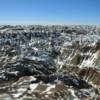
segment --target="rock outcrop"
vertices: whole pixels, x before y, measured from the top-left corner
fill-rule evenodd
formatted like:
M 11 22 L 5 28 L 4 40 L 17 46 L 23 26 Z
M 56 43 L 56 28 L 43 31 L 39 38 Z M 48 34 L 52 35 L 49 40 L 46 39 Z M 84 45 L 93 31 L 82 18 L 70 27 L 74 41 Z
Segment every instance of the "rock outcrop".
M 62 26 L 37 26 L 39 25 L 34 26 L 30 25 L 31 26 L 13 26 L 7 25 L 9 26 L 0 26 L 0 100 L 4 99 L 17 100 L 72 100 L 99 100 L 100 98 L 100 78 L 99 80 L 100 74 L 100 42 L 99 44 L 100 36 L 100 29 L 95 26 L 66 26 L 68 27 Z

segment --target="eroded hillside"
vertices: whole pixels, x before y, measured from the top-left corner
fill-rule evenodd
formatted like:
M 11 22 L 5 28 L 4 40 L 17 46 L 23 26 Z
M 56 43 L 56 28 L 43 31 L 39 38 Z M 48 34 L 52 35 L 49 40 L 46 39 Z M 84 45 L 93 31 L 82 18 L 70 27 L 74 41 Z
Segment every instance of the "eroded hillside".
M 27 26 L 13 26 L 7 25 L 9 26 L 1 26 L 0 29 L 0 100 L 6 100 L 8 97 L 8 100 L 99 100 L 100 98 L 100 43 L 100 26 L 38 26 L 40 25 L 32 26 L 33 25 Z

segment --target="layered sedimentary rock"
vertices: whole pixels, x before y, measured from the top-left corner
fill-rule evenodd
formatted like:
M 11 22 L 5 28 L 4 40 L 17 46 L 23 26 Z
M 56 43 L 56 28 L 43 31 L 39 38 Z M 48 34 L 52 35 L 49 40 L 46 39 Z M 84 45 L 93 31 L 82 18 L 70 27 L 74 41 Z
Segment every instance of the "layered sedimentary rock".
M 99 80 L 100 74 L 100 45 L 99 41 L 100 37 L 100 29 L 96 26 L 41 26 L 13 26 L 7 25 L 9 26 L 1 26 L 0 29 L 0 89 L 1 91 L 0 100 L 5 99 L 9 97 L 10 100 L 39 100 L 76 100 L 74 99 L 81 100 L 89 100 L 100 99 L 100 78 Z

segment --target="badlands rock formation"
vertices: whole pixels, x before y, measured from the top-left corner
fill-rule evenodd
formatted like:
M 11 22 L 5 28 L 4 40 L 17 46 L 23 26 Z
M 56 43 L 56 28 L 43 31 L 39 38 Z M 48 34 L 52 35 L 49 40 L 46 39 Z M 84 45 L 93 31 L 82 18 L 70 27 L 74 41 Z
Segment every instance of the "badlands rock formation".
M 36 25 L 22 26 L 18 25 L 14 26 L 6 25 L 7 26 L 2 25 L 1 27 L 0 25 L 0 100 L 99 100 L 100 98 L 100 43 L 100 26 L 44 26 Z

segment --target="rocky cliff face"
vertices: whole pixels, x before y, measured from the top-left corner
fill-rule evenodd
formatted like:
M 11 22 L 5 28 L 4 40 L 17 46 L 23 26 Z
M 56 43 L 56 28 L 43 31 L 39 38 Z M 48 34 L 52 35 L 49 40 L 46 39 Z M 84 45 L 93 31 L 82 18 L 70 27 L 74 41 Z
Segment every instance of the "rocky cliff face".
M 7 25 L 9 26 L 1 26 L 0 29 L 0 91 L 0 100 L 4 100 L 8 98 L 10 100 L 76 100 L 74 99 L 81 100 L 99 100 L 100 98 L 100 78 L 99 80 L 100 74 L 100 45 L 99 41 L 100 37 L 100 28 L 99 28 L 95 26 L 67 26 L 67 29 L 63 26 L 11 26 Z

